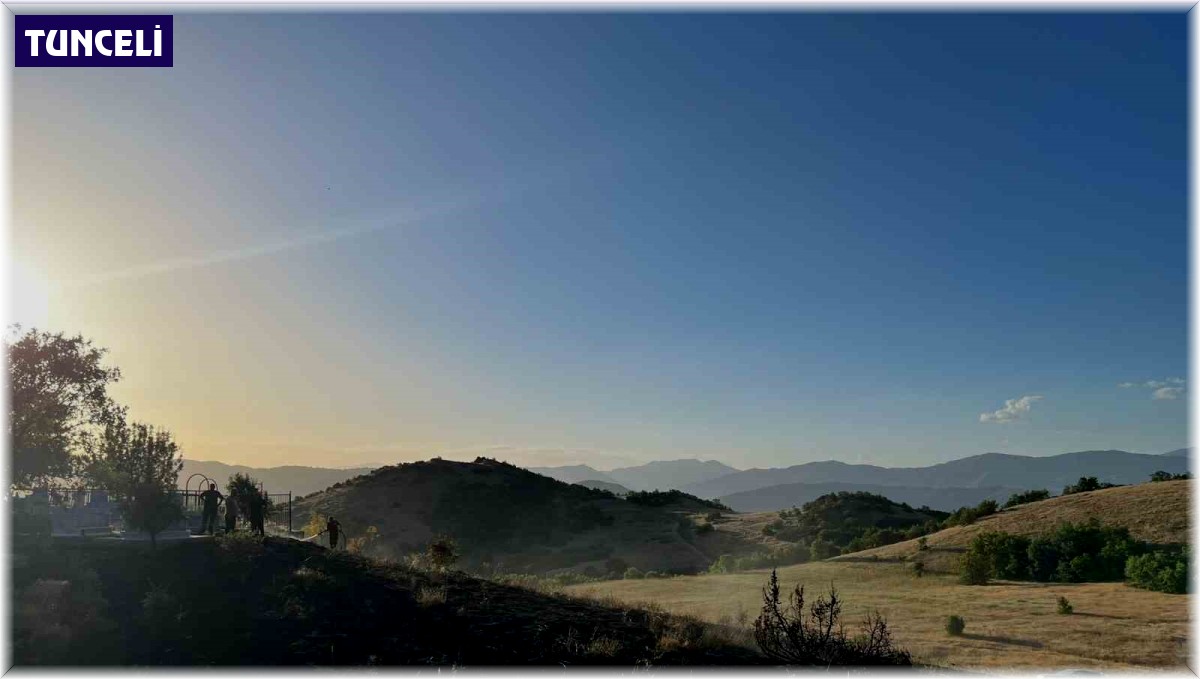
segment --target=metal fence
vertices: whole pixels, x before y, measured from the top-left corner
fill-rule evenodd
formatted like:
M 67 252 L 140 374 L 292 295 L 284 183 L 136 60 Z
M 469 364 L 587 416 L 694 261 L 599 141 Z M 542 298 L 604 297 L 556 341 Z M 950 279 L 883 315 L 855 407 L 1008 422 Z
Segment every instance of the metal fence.
M 44 534 L 64 536 L 92 535 L 108 533 L 123 533 L 125 529 L 123 517 L 119 509 L 119 498 L 102 489 L 87 488 L 50 487 L 37 489 L 25 488 L 12 488 L 10 495 L 14 534 Z M 293 532 L 292 493 L 263 493 L 270 500 L 264 519 L 264 527 L 268 533 L 292 536 Z M 185 488 L 175 490 L 175 495 L 183 508 L 183 518 L 167 531 L 198 534 L 202 529 L 203 505 L 200 489 Z M 248 515 L 245 507 L 239 507 L 236 529 L 249 529 Z M 225 524 L 219 509 L 216 530 L 223 531 Z

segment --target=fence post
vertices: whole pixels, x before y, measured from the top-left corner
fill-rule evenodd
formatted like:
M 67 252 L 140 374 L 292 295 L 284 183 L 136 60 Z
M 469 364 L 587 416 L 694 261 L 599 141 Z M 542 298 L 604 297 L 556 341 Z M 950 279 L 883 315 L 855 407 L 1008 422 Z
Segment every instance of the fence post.
M 292 491 L 289 491 L 288 496 L 289 494 L 288 513 L 289 518 L 288 531 L 288 538 L 292 537 L 293 532 L 292 517 L 293 519 L 292 506 Z

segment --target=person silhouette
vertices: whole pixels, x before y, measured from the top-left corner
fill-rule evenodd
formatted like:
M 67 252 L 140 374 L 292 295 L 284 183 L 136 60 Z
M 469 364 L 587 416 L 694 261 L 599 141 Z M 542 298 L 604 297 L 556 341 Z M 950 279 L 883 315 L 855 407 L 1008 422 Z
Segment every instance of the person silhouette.
M 254 492 L 249 499 L 249 515 L 251 526 L 251 530 L 261 536 L 265 537 L 264 512 L 266 501 L 260 492 Z
M 210 483 L 209 489 L 203 492 L 199 496 L 203 504 L 201 533 L 212 534 L 215 528 L 218 507 L 224 496 L 218 491 L 215 483 Z
M 238 515 L 238 509 L 237 504 L 238 496 L 233 493 L 227 499 L 225 505 L 225 529 L 226 533 L 233 533 L 236 529 L 236 522 Z
M 339 522 L 331 515 L 327 521 L 326 530 L 329 534 L 329 539 L 330 549 L 336 549 L 338 544 L 341 527 Z

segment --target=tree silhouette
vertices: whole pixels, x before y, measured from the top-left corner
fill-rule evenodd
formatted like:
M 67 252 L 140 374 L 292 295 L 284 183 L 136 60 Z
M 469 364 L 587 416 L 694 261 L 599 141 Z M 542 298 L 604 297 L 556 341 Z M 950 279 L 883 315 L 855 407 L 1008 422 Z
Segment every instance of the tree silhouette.
M 10 392 L 9 411 L 9 434 L 12 447 L 13 483 L 19 485 L 44 483 L 53 478 L 64 478 L 74 474 L 73 452 L 80 449 L 94 428 L 124 414 L 107 395 L 107 387 L 119 379 L 121 371 L 100 364 L 106 351 L 80 336 L 71 337 L 31 329 L 22 335 L 19 326 L 10 326 L 10 337 L 5 341 Z
M 87 472 L 91 478 L 114 494 L 127 525 L 132 528 L 148 533 L 154 546 L 158 534 L 183 517 L 183 508 L 176 491 L 177 478 L 183 464 L 178 454 L 178 447 L 170 432 L 140 423 L 127 423 L 123 417 L 115 417 L 106 426 L 88 459 Z

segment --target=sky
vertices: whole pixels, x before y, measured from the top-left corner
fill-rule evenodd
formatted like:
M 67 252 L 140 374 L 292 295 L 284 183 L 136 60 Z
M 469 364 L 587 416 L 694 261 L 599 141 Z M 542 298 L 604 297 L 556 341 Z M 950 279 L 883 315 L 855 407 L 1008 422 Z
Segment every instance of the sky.
M 174 68 L 13 69 L 12 259 L 15 321 L 93 338 L 124 375 L 113 391 L 135 418 L 173 430 L 186 457 L 263 467 L 290 464 L 341 466 L 485 455 L 527 465 L 585 463 L 603 469 L 657 459 L 713 458 L 742 469 L 829 460 L 915 467 L 991 451 L 1036 455 L 1109 448 L 1158 453 L 1187 445 L 1186 17 L 1177 14 L 421 14 L 380 14 L 175 14 Z

